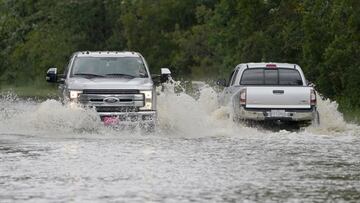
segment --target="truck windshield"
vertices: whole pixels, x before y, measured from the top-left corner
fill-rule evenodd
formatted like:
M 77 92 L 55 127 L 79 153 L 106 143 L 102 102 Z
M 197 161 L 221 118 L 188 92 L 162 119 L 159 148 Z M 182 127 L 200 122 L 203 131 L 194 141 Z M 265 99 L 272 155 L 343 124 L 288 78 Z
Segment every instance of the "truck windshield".
M 243 72 L 242 77 L 240 83 L 242 85 L 270 85 L 275 86 L 273 85 L 294 86 L 302 86 L 303 82 L 300 74 L 297 70 L 293 69 L 277 68 L 278 69 L 260 68 L 251 68 L 253 69 L 248 69 Z
M 142 77 L 148 77 L 148 75 L 144 64 L 141 58 L 137 57 L 79 57 L 75 59 L 72 69 L 71 76 L 92 77 L 127 77 L 131 78 Z

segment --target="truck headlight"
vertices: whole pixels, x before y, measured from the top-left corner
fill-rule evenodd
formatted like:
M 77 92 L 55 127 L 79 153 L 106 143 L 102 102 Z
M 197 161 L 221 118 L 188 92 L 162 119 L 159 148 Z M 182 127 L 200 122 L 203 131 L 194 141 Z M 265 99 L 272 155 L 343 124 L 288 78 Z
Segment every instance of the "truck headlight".
M 140 91 L 141 94 L 144 94 L 144 97 L 145 101 L 144 99 L 145 104 L 144 107 L 141 107 L 138 109 L 143 110 L 152 110 L 152 98 L 153 100 L 152 95 L 153 97 L 152 92 L 152 90 L 147 90 L 145 91 Z
M 82 91 L 74 90 L 70 90 L 69 92 L 69 96 L 71 100 L 72 100 L 79 99 L 77 98 L 81 95 L 79 94 L 82 94 Z

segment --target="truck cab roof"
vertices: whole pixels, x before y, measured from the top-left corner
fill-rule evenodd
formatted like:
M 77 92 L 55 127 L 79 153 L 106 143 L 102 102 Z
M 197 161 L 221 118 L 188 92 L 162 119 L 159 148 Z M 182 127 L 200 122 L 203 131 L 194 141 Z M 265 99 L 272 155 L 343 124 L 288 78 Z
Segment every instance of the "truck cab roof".
M 242 76 L 244 72 L 250 69 L 254 69 L 258 68 L 263 69 L 290 69 L 298 71 L 300 75 L 302 82 L 303 86 L 307 85 L 307 82 L 300 66 L 296 64 L 285 63 L 267 62 L 261 62 L 257 63 L 242 63 L 237 65 L 233 71 L 233 72 L 229 80 L 229 84 L 240 84 L 240 81 Z
M 298 67 L 298 65 L 297 64 L 283 63 L 267 62 L 261 62 L 257 63 L 244 63 L 237 65 L 237 68 L 243 67 L 250 68 L 257 68 L 271 66 L 275 67 L 286 68 L 293 69 Z
M 138 57 L 142 56 L 140 54 L 136 52 L 124 51 L 79 51 L 81 52 L 77 52 L 73 55 L 75 55 L 78 57 Z

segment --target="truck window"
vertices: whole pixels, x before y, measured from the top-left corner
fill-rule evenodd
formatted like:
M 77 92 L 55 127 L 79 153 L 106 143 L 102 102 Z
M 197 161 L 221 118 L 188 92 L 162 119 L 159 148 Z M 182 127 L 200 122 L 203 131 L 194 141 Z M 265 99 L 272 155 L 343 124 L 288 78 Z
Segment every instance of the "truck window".
M 265 84 L 266 85 L 277 85 L 278 83 L 278 70 L 274 69 L 265 69 L 264 72 L 265 78 L 264 76 L 265 82 L 264 80 Z
M 128 75 L 134 77 L 147 77 L 147 72 L 144 64 L 140 57 L 77 57 L 74 62 L 71 73 L 71 76 L 82 74 L 94 74 L 102 76 L 121 75 Z
M 239 69 L 237 69 L 233 75 L 232 77 L 230 86 L 233 86 L 235 82 L 237 74 L 238 74 Z
M 243 73 L 240 84 L 243 85 L 263 85 L 264 83 L 264 69 L 248 69 L 243 72 Z
M 302 79 L 300 74 L 297 70 L 289 69 L 279 69 L 279 84 L 282 85 L 303 85 Z
M 290 69 L 280 68 L 276 69 L 262 68 L 251 68 L 253 69 L 248 69 L 244 71 L 240 82 L 241 85 L 279 85 L 290 86 L 288 85 L 295 86 L 302 86 L 303 84 L 301 76 L 299 72 L 295 69 Z
M 236 71 L 232 71 L 232 73 L 231 73 L 228 81 L 226 86 L 229 87 L 231 85 L 231 81 L 235 72 Z

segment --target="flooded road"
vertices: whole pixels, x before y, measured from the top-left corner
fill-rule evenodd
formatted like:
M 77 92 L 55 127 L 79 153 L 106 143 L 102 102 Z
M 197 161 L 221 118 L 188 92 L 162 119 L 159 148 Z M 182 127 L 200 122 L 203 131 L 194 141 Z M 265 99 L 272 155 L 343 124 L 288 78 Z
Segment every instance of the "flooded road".
M 322 124 L 318 127 L 308 127 L 299 131 L 272 131 L 235 124 L 229 119 L 227 109 L 219 109 L 216 104 L 216 94 L 208 88 L 203 90 L 200 98 L 196 100 L 185 94 L 164 94 L 159 96 L 159 126 L 155 133 L 145 134 L 136 129 L 126 130 L 113 129 L 102 126 L 94 111 L 89 110 L 71 109 L 54 100 L 40 102 L 20 100 L 13 96 L 2 97 L 0 111 L 0 202 L 84 202 L 266 202 L 321 202 L 325 201 L 346 202 L 360 202 L 360 128 L 356 125 L 345 123 L 340 113 L 336 111 L 336 104 L 329 101 L 319 101 L 319 110 L 322 117 Z

